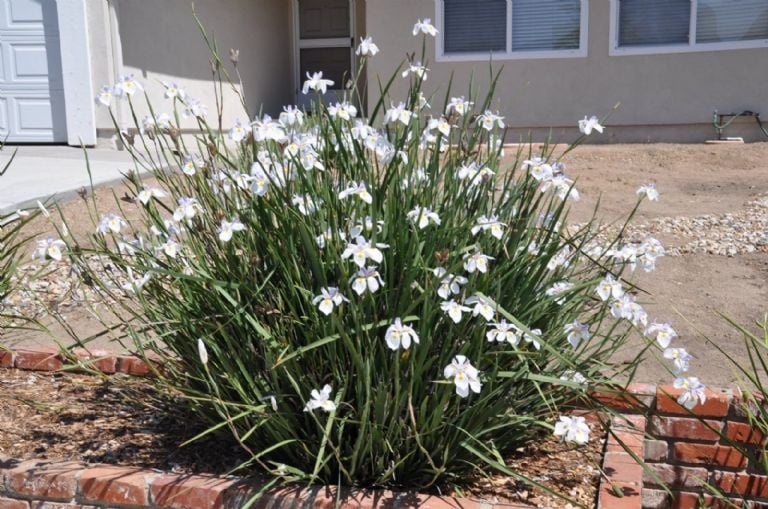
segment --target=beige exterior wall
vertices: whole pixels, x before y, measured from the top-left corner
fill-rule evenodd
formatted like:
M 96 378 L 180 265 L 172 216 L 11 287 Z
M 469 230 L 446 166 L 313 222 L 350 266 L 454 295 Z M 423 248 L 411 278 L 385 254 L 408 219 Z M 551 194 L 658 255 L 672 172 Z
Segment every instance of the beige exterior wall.
M 165 0 L 158 2 L 127 0 L 94 0 L 88 4 L 94 66 L 93 77 L 96 91 L 105 83 L 113 83 L 116 75 L 133 73 L 145 86 L 156 112 L 168 111 L 169 103 L 165 101 L 163 82 L 175 82 L 186 89 L 189 95 L 202 101 L 209 109 L 209 121 L 215 122 L 215 100 L 209 52 L 194 19 L 190 0 Z M 291 31 L 290 2 L 286 0 L 195 0 L 195 8 L 208 33 L 213 35 L 229 71 L 234 75 L 228 56 L 230 47 L 241 50 L 239 68 L 243 84 L 242 91 L 250 111 L 244 111 L 234 91 L 228 86 L 224 87 L 224 126 L 228 127 L 238 118 L 243 120 L 252 119 L 262 107 L 265 113 L 277 114 L 283 105 L 292 101 Z M 114 126 L 103 108 L 97 115 L 97 127 L 102 138 L 112 134 Z M 137 101 L 139 117 L 149 112 L 142 101 Z M 131 126 L 129 115 L 123 110 L 122 119 Z M 196 124 L 190 119 L 184 127 L 195 128 Z M 114 13 L 110 21 L 110 6 Z
M 699 141 L 715 137 L 711 123 L 713 110 L 724 112 L 748 110 L 761 112 L 768 120 L 768 48 L 670 54 L 609 56 L 609 0 L 589 0 L 588 56 L 584 58 L 508 60 L 496 62 L 505 68 L 495 97 L 512 130 L 511 137 L 525 136 L 533 128 L 535 137 L 541 139 L 551 126 L 555 138 L 566 140 L 574 133 L 577 120 L 585 115 L 605 115 L 618 101 L 622 104 L 607 122 L 611 127 L 603 137 L 594 136 L 590 141 Z M 370 62 L 368 83 L 376 83 L 376 74 L 387 79 L 407 53 L 421 51 L 421 41 L 410 34 L 417 18 L 435 18 L 435 0 L 367 0 L 367 30 L 381 48 L 381 53 Z M 427 51 L 430 71 L 427 89 L 436 92 L 433 107 L 442 102 L 450 75 L 454 71 L 453 95 L 466 95 L 470 76 L 474 77 L 482 92 L 488 89 L 488 62 L 435 62 L 434 41 L 428 40 Z M 752 121 L 736 123 L 726 134 L 757 140 L 762 136 Z M 405 80 L 397 77 L 394 97 L 402 97 L 406 86 Z M 370 89 L 368 103 L 376 102 L 376 90 Z

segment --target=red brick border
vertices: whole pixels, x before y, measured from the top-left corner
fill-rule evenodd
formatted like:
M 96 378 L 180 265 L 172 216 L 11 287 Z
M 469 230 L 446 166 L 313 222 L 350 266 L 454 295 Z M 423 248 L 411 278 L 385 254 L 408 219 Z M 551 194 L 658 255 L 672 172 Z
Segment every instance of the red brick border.
M 759 461 L 766 442 L 765 437 L 749 423 L 738 390 L 707 390 L 705 403 L 689 411 L 675 402 L 681 391 L 667 385 L 655 387 L 646 385 L 629 388 L 633 392 L 640 392 L 639 400 L 650 394 L 651 402 L 633 413 L 615 416 L 612 420 L 603 463 L 604 477 L 601 482 L 597 509 L 689 509 L 699 507 L 733 507 L 712 497 L 703 485 L 717 486 L 735 505 L 755 503 L 759 507 L 768 507 L 768 476 L 757 474 Z M 644 460 L 644 467 L 638 464 L 634 457 Z M 632 411 L 620 405 L 621 411 Z
M 605 392 L 592 394 L 603 404 L 624 413 L 612 417 L 603 460 L 603 476 L 598 493 L 597 509 L 633 509 L 694 508 L 702 502 L 719 508 L 718 502 L 704 492 L 701 484 L 705 481 L 729 494 L 734 502 L 755 501 L 768 505 L 768 476 L 757 475 L 755 462 L 766 443 L 765 437 L 749 423 L 740 401 L 730 390 L 707 390 L 705 403 L 689 411 L 675 402 L 680 391 L 669 385 L 633 384 L 624 394 Z M 260 487 L 255 480 L 197 475 L 181 475 L 111 466 L 86 466 L 78 463 L 22 462 L 0 457 L 0 509 L 95 509 L 122 506 L 145 509 L 225 509 L 237 507 Z M 345 490 L 340 494 L 341 508 L 358 509 L 409 507 L 475 509 L 529 506 L 496 504 L 473 500 L 400 493 Z M 337 493 L 331 488 L 319 487 L 311 490 L 283 489 L 270 491 L 255 504 L 253 508 L 336 507 Z M 72 354 L 77 361 L 105 374 L 151 375 L 152 368 L 141 358 L 102 351 L 75 350 Z M 66 358 L 57 350 L 26 350 L 0 351 L 0 367 L 46 371 L 60 370 L 65 366 Z
M 152 370 L 145 360 L 136 356 L 128 355 L 118 355 L 102 350 L 75 349 L 69 354 L 85 368 L 91 369 L 106 374 L 120 373 L 138 376 L 151 376 Z M 59 371 L 67 365 L 68 358 L 58 349 L 41 348 L 37 349 L 0 350 L 0 368 L 14 368 L 23 370 L 46 371 Z
M 238 509 L 255 496 L 261 486 L 255 479 L 228 478 L 200 475 L 173 474 L 124 467 L 71 463 L 59 463 L 33 460 L 20 462 L 0 456 L 0 509 L 88 509 L 124 507 L 139 509 Z M 499 504 L 465 498 L 442 497 L 411 493 L 364 490 L 343 490 L 339 492 L 334 488 L 319 487 L 312 489 L 290 488 L 271 489 L 262 494 L 251 507 L 255 509 L 292 509 L 297 507 L 332 508 L 339 506 L 345 509 L 401 508 L 414 507 L 433 509 L 531 509 L 531 505 Z

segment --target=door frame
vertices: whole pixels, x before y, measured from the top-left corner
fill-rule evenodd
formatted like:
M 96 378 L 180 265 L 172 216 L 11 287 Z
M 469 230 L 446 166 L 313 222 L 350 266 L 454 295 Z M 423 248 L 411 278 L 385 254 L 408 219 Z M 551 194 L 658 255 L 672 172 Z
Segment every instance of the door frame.
M 89 30 L 86 4 L 86 0 L 56 0 L 57 8 L 60 49 L 66 123 L 66 135 L 67 143 L 72 146 L 95 146 L 97 142 L 94 93 L 92 81 L 92 66 L 89 42 Z
M 302 42 L 300 39 L 300 22 L 299 18 L 300 14 L 299 4 L 300 0 L 292 0 L 291 5 L 291 23 L 292 33 L 291 37 L 292 55 L 292 64 L 293 102 L 296 106 L 300 104 L 301 89 L 304 79 L 300 74 L 300 50 L 306 48 L 345 47 L 349 48 L 350 67 L 351 73 L 350 79 L 354 78 L 357 73 L 356 59 L 354 54 L 356 45 L 355 43 L 356 33 L 356 0 L 347 0 L 349 5 L 349 20 L 350 34 L 348 38 L 344 38 L 345 44 L 341 44 L 341 38 L 325 39 L 315 39 Z

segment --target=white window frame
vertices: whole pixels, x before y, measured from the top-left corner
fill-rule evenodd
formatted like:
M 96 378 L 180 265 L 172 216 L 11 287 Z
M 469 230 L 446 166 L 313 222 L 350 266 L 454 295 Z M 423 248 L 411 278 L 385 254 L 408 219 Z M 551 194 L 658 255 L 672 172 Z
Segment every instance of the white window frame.
M 507 21 L 506 34 L 507 46 L 505 52 L 495 52 L 491 51 L 467 53 L 444 53 L 444 1 L 440 0 L 435 0 L 435 17 L 436 27 L 439 32 L 435 42 L 436 62 L 488 61 L 489 55 L 494 60 L 552 59 L 557 58 L 582 58 L 588 55 L 588 42 L 589 0 L 580 0 L 580 37 L 578 49 L 554 50 L 512 51 L 512 5 L 515 0 L 507 0 Z
M 667 54 L 699 52 L 761 48 L 768 48 L 768 39 L 758 39 L 746 41 L 736 41 L 701 43 L 696 43 L 696 16 L 698 4 L 698 0 L 690 0 L 690 15 L 689 40 L 687 44 L 680 44 L 672 45 L 619 47 L 619 26 L 620 0 L 610 0 L 609 56 L 636 55 Z

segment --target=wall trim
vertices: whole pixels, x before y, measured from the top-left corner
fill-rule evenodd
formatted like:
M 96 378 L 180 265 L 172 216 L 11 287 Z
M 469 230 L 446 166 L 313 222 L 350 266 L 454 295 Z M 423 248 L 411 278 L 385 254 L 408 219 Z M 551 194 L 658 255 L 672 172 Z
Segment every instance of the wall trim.
M 57 0 L 58 23 L 59 27 L 63 86 L 64 90 L 67 134 L 67 143 L 73 146 L 96 145 L 96 131 L 94 93 L 91 81 L 91 59 L 88 34 L 85 0 Z

